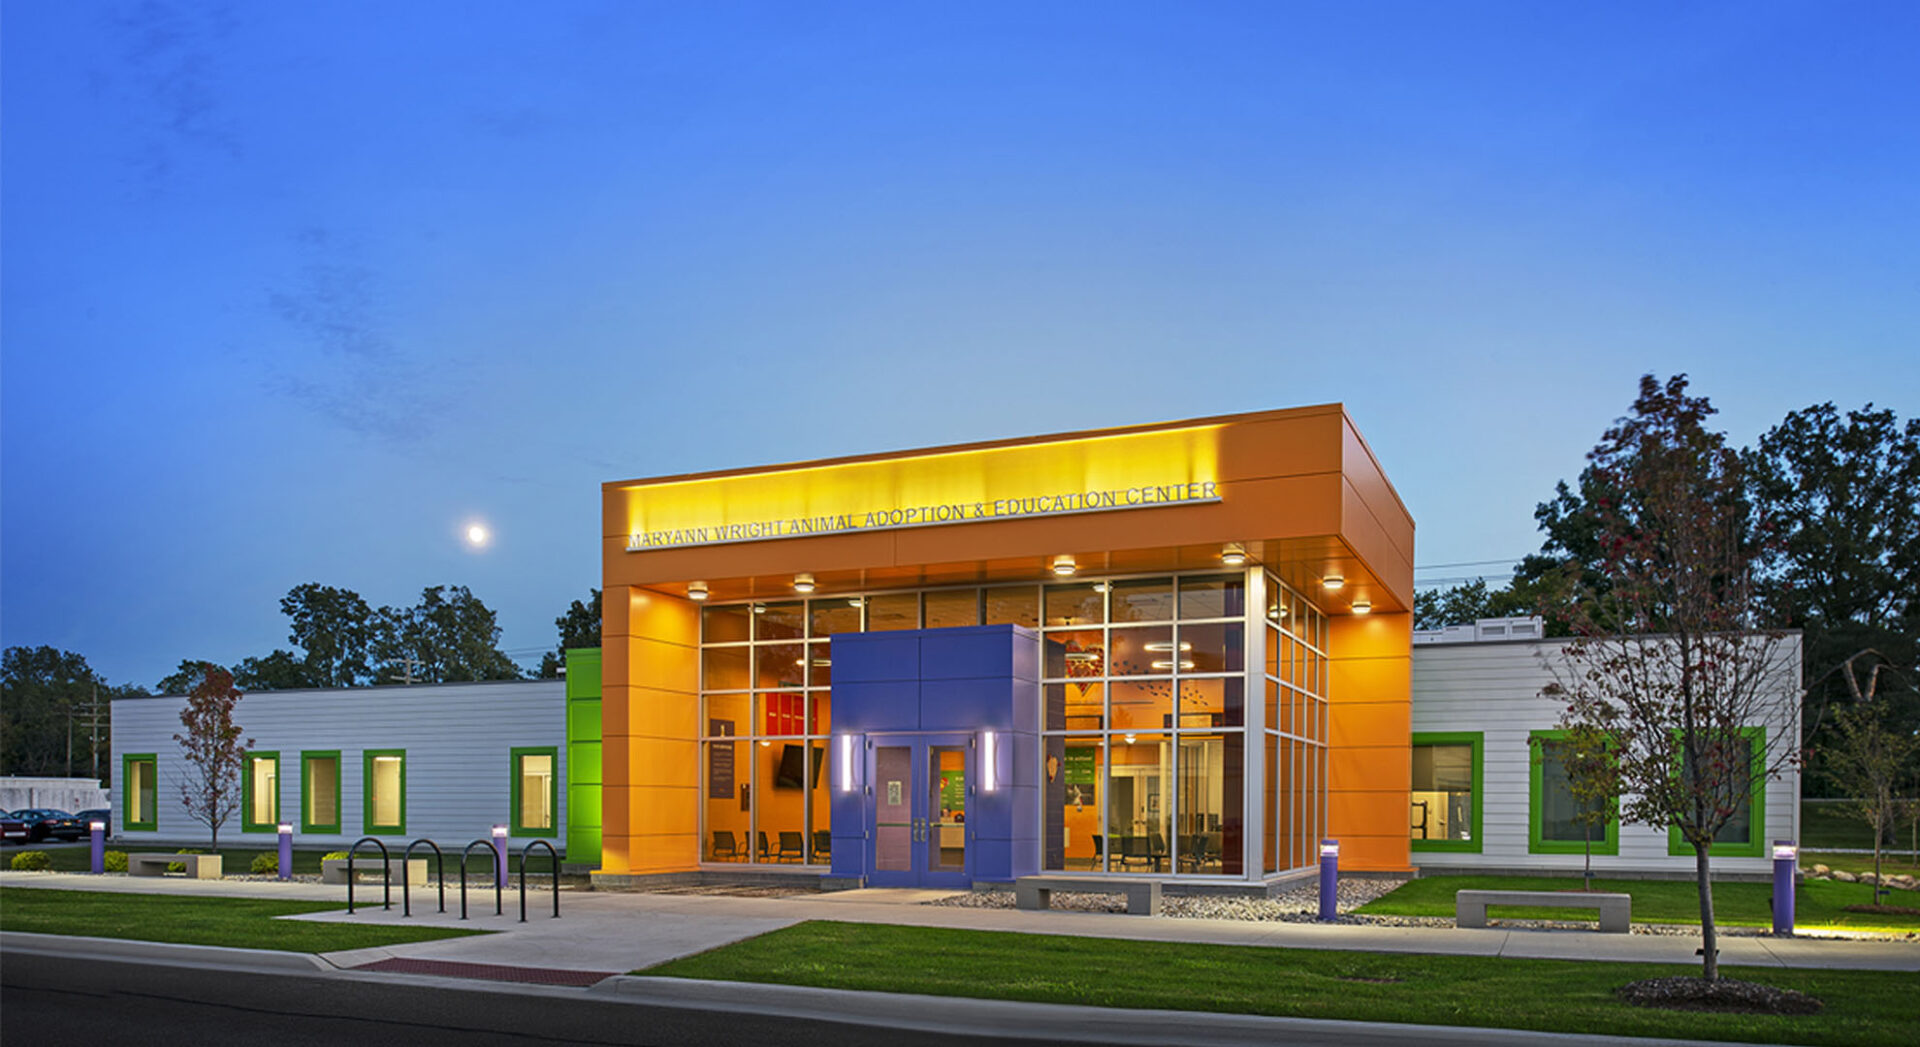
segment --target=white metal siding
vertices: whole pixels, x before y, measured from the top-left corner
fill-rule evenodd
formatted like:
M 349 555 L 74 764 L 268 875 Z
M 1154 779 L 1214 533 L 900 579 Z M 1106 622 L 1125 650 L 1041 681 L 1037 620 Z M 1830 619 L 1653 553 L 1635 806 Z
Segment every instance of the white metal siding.
M 492 825 L 512 825 L 510 749 L 551 746 L 555 751 L 555 826 L 540 837 L 560 848 L 566 839 L 565 686 L 560 680 L 254 693 L 242 698 L 233 716 L 256 751 L 280 753 L 278 791 L 281 820 L 295 825 L 297 844 L 349 844 L 363 835 L 363 752 L 378 749 L 405 749 L 405 835 L 383 837 L 390 845 L 426 836 L 453 853 L 473 839 L 488 839 Z M 180 797 L 185 765 L 176 741 L 184 697 L 115 700 L 112 713 L 114 755 L 152 753 L 157 755 L 157 826 L 153 832 L 124 832 L 124 791 L 117 772 L 112 798 L 116 839 L 128 842 L 205 841 L 209 830 L 185 812 Z M 341 834 L 301 835 L 301 752 L 339 750 Z M 238 807 L 221 831 L 222 842 L 272 844 L 273 832 L 242 833 Z M 515 850 L 534 838 L 515 837 Z
M 1414 647 L 1412 666 L 1412 731 L 1483 733 L 1482 851 L 1475 853 L 1414 851 L 1414 864 L 1432 870 L 1523 867 L 1579 870 L 1585 861 L 1582 854 L 1529 854 L 1529 732 L 1555 728 L 1564 704 L 1540 694 L 1553 679 L 1548 659 L 1558 659 L 1565 640 L 1530 642 L 1433 644 Z M 1693 854 L 1668 855 L 1668 831 L 1622 821 L 1617 855 L 1594 855 L 1593 866 L 1597 872 L 1654 871 L 1684 873 L 1693 870 Z M 1763 829 L 1766 840 L 1797 838 L 1798 774 L 1790 771 L 1766 784 Z M 1765 873 L 1771 870 L 1770 858 L 1714 858 L 1715 872 Z M 1800 636 L 1788 635 L 1795 680 L 1800 662 Z M 1770 742 L 1781 731 L 1797 732 L 1797 724 L 1765 724 Z

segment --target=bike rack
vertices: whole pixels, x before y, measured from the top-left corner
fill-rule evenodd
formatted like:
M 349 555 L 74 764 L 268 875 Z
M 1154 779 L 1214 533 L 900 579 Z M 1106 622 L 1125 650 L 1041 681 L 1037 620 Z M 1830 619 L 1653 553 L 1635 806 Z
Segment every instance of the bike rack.
M 415 848 L 424 845 L 431 848 L 435 854 L 439 901 L 439 912 L 445 914 L 444 856 L 438 845 L 429 839 L 421 838 L 410 842 L 403 853 L 403 917 L 410 917 L 410 858 Z
M 467 859 L 475 847 L 481 847 L 485 849 L 493 863 L 493 876 L 496 898 L 496 915 L 503 915 L 503 902 L 502 887 L 499 872 L 499 855 L 490 839 L 481 839 L 470 842 L 462 852 L 460 872 L 461 878 L 460 898 L 461 912 L 460 919 L 467 920 Z
M 519 868 L 520 922 L 526 922 L 526 864 L 528 855 L 537 847 L 546 849 L 550 856 L 553 900 L 553 918 L 559 918 L 559 873 L 560 869 L 556 850 L 547 841 L 537 839 L 532 841 L 520 853 Z
M 354 889 L 356 878 L 354 864 L 356 852 L 362 844 L 371 843 L 378 847 L 382 856 L 383 880 L 383 909 L 390 910 L 391 893 L 390 854 L 385 844 L 374 837 L 363 837 L 352 845 L 348 852 L 347 879 L 348 883 L 347 898 L 349 916 L 354 912 Z

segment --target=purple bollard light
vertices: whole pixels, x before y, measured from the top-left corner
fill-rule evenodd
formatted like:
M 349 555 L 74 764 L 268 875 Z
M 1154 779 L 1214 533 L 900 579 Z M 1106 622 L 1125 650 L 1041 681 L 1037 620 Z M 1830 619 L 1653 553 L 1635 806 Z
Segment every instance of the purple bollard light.
M 290 880 L 291 876 L 292 856 L 292 826 L 288 824 L 278 824 L 278 879 L 282 881 Z
M 507 826 L 495 824 L 492 828 L 492 839 L 496 855 L 496 886 L 503 890 L 508 884 L 508 873 Z
M 91 872 L 96 875 L 103 874 L 104 866 L 105 823 L 101 821 L 91 821 L 90 826 L 91 848 Z
M 1773 849 L 1774 871 L 1772 909 L 1773 919 L 1773 932 L 1777 935 L 1792 936 L 1794 932 L 1795 910 L 1795 891 L 1797 868 L 1797 845 L 1791 840 L 1776 840 Z
M 1320 866 L 1319 885 L 1319 921 L 1334 921 L 1338 914 L 1338 867 L 1339 845 L 1337 840 L 1323 838 L 1319 845 Z

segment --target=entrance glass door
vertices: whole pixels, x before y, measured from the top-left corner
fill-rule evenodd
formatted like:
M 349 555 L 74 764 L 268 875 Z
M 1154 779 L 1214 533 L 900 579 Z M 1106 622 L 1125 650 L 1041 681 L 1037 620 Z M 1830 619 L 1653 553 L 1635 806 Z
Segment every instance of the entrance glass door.
M 869 781 L 873 783 L 870 826 L 874 843 L 867 881 L 875 886 L 967 886 L 969 882 L 967 810 L 971 780 L 970 740 L 964 735 L 929 735 L 925 736 L 876 736 L 872 749 Z

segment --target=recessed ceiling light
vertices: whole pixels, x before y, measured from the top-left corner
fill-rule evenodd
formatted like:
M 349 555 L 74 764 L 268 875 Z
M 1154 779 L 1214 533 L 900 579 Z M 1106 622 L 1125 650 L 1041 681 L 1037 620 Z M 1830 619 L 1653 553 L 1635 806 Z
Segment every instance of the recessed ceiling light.
M 1357 615 L 1362 615 L 1370 613 L 1371 609 L 1371 604 L 1369 600 L 1363 599 L 1354 601 L 1351 605 L 1351 612 Z
M 809 573 L 799 573 L 794 577 L 793 586 L 794 590 L 801 593 L 809 593 L 815 590 L 815 580 L 813 575 Z
M 1052 562 L 1051 569 L 1055 575 L 1065 577 L 1074 575 L 1078 569 L 1073 555 L 1063 554 L 1055 557 Z
M 1243 566 L 1247 561 L 1247 554 L 1243 544 L 1236 542 L 1230 542 L 1223 546 L 1220 556 L 1224 566 Z
M 690 600 L 703 601 L 707 599 L 709 595 L 708 585 L 703 581 L 693 581 L 688 584 L 687 595 Z
M 1341 589 L 1344 585 L 1344 578 L 1340 575 L 1335 574 L 1325 576 L 1322 583 L 1324 588 L 1330 591 Z

